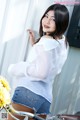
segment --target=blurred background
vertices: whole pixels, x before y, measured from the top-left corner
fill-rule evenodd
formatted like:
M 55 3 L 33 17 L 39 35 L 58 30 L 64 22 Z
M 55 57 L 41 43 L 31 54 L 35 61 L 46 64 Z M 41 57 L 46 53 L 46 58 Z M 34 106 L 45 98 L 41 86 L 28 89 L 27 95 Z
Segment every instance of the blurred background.
M 80 67 L 80 0 L 33 0 L 0 0 L 0 74 L 7 78 L 8 82 L 9 82 L 12 89 L 12 95 L 16 83 L 14 82 L 13 78 L 12 78 L 8 75 L 7 70 L 10 64 L 12 64 L 16 63 L 20 61 L 26 60 L 27 56 L 31 46 L 29 42 L 29 36 L 27 32 L 27 29 L 33 29 L 35 32 L 36 38 L 38 38 L 39 23 L 40 19 L 44 12 L 47 8 L 49 6 L 52 4 L 57 3 L 65 4 L 67 7 L 69 11 L 70 17 L 70 23 L 68 29 L 65 34 L 68 39 L 70 46 L 68 58 L 60 75 L 57 76 L 53 84 L 53 99 L 50 111 L 51 111 L 52 114 L 65 113 L 74 113 L 78 111 L 80 111 Z

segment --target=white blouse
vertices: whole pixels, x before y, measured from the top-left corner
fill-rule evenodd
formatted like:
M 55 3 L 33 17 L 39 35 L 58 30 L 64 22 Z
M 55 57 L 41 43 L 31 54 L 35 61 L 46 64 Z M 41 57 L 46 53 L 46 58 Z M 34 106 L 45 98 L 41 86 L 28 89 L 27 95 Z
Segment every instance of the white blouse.
M 8 68 L 8 73 L 13 76 L 16 77 L 16 88 L 17 86 L 21 86 L 25 87 L 35 93 L 40 95 L 44 97 L 50 102 L 51 102 L 52 98 L 52 82 L 53 82 L 56 75 L 60 73 L 65 62 L 68 54 L 68 50 L 69 46 L 66 47 L 65 42 L 65 37 L 63 36 L 64 37 L 60 40 L 56 40 L 43 36 L 38 43 L 34 44 L 31 50 L 27 59 L 27 61 L 23 62 L 24 61 L 18 62 L 20 63 L 10 65 L 9 70 Z

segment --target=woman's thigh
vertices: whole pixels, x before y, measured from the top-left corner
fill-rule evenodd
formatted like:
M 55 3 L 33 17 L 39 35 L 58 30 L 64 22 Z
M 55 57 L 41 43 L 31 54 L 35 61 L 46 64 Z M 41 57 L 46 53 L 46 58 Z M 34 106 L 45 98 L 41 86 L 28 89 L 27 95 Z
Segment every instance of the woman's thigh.
M 34 110 L 22 105 L 18 104 L 12 102 L 11 104 L 14 109 L 18 111 L 22 111 L 27 112 L 34 113 Z M 17 113 L 12 113 L 12 111 L 10 115 L 9 113 L 8 116 L 8 120 L 16 120 L 12 117 L 13 116 L 21 120 L 25 120 L 23 119 L 26 117 L 15 114 Z M 11 114 L 13 115 L 11 117 Z

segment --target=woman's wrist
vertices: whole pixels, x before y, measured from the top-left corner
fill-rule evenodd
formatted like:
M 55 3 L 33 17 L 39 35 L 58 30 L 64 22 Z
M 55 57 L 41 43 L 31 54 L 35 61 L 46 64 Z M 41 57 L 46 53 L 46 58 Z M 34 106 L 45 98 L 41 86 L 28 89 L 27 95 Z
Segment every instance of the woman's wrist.
M 30 40 L 32 47 L 35 43 L 35 39 L 33 38 L 34 39 L 30 39 Z

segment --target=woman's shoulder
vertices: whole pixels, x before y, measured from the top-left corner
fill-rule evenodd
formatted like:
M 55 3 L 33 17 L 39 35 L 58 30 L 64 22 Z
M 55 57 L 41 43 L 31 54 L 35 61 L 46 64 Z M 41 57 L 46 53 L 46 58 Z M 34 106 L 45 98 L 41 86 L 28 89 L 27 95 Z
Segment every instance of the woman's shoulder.
M 47 50 L 55 49 L 59 44 L 60 43 L 56 40 L 52 38 L 50 38 L 43 36 L 42 38 L 41 36 L 39 43 L 38 41 L 37 45 L 42 45 L 46 51 Z

